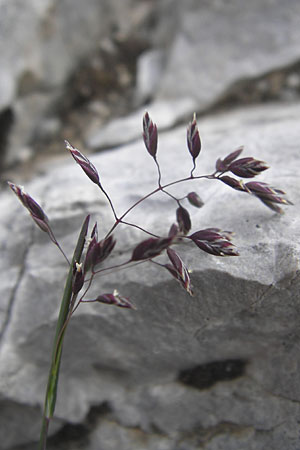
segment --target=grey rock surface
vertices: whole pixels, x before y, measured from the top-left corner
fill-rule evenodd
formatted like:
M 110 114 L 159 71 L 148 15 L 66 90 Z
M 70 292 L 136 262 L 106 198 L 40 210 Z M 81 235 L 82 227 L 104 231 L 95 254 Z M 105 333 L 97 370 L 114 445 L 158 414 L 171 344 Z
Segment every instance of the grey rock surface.
M 138 59 L 137 65 L 136 86 L 136 100 L 138 104 L 147 102 L 147 101 L 155 96 L 163 71 L 164 52 L 160 49 L 156 49 L 144 52 Z
M 174 99 L 172 100 L 165 100 L 157 101 L 148 105 L 138 109 L 130 114 L 110 121 L 98 130 L 91 133 L 87 131 L 85 138 L 86 145 L 93 150 L 104 149 L 117 146 L 131 142 L 141 137 L 141 120 L 146 110 L 151 109 L 151 112 L 158 118 L 159 128 L 161 131 L 166 130 L 172 127 L 185 116 L 197 108 L 192 99 Z
M 198 162 L 198 173 L 212 173 L 216 159 L 245 144 L 245 156 L 253 156 L 267 161 L 272 168 L 259 179 L 286 191 L 295 205 L 278 217 L 257 200 L 210 180 L 178 185 L 172 192 L 184 195 L 195 189 L 204 200 L 205 206 L 199 210 L 190 208 L 194 231 L 212 226 L 235 231 L 235 242 L 241 252 L 237 258 L 215 258 L 186 243 L 178 246 L 178 251 L 191 270 L 195 296 L 190 298 L 166 272 L 151 264 L 146 264 L 96 279 L 91 295 L 111 291 L 115 288 L 134 302 L 138 311 L 128 311 L 102 305 L 82 305 L 73 318 L 66 337 L 53 433 L 65 423 L 86 424 L 86 435 L 79 441 L 49 443 L 49 449 L 124 450 L 128 449 L 185 450 L 250 449 L 295 450 L 299 448 L 300 393 L 299 362 L 299 250 L 300 234 L 298 205 L 299 189 L 299 121 L 300 107 L 299 103 L 291 105 L 272 105 L 242 109 L 205 118 L 198 124 L 204 146 Z M 1 218 L 1 263 L 0 434 L 1 448 L 17 450 L 17 445 L 26 444 L 29 450 L 37 437 L 53 335 L 67 268 L 63 260 L 44 234 L 37 230 L 11 193 L 6 192 L 0 196 Z M 103 196 L 75 164 L 47 167 L 46 173 L 26 186 L 26 190 L 44 206 L 63 248 L 70 255 L 83 217 L 89 212 L 98 220 L 101 236 L 114 221 Z M 156 187 L 156 167 L 140 142 L 92 158 L 118 212 L 125 210 L 142 196 Z M 160 134 L 158 155 L 165 183 L 187 175 L 191 168 L 191 160 L 186 147 L 186 128 L 181 126 L 171 131 Z M 176 205 L 167 196 L 157 195 L 132 212 L 127 219 L 164 236 L 175 219 Z M 136 243 L 146 237 L 139 230 L 122 226 L 116 233 L 117 245 L 109 264 L 117 264 L 128 259 Z M 87 425 L 89 415 L 95 406 L 105 404 L 108 408 Z
M 55 101 L 61 96 L 65 83 L 78 68 L 82 60 L 99 48 L 100 42 L 112 37 L 112 29 L 116 30 L 121 36 L 125 36 L 137 29 L 144 17 L 135 6 L 133 0 L 125 0 L 121 2 L 114 0 L 89 0 L 85 2 L 65 0 L 58 2 L 54 0 L 29 0 L 25 2 L 18 0 L 0 0 L 0 61 L 1 65 L 0 84 L 0 111 L 10 108 L 14 115 L 14 128 L 7 158 L 7 165 L 13 161 L 22 159 L 22 148 L 30 143 L 37 127 L 41 126 L 42 119 L 53 110 Z M 42 104 L 35 99 L 43 97 Z
M 113 49 L 115 36 L 125 40 L 129 38 L 134 42 L 143 41 L 148 52 L 142 54 L 137 64 L 137 81 L 135 91 L 128 103 L 128 112 L 138 108 L 146 101 L 152 102 L 151 108 L 158 111 L 169 101 L 173 111 L 168 123 L 173 125 L 195 111 L 204 111 L 222 100 L 242 82 L 258 78 L 274 71 L 280 71 L 299 63 L 299 49 L 300 33 L 299 29 L 300 9 L 298 0 L 254 0 L 246 4 L 239 0 L 197 1 L 193 0 L 133 1 L 89 0 L 85 2 L 65 0 L 58 2 L 51 0 L 39 1 L 1 0 L 0 5 L 0 121 L 7 144 L 6 166 L 18 161 L 29 159 L 33 151 L 39 151 L 52 136 L 42 140 L 40 130 L 45 130 L 49 121 L 59 120 L 55 129 L 57 136 L 64 125 L 58 105 L 62 98 L 68 97 L 68 81 L 84 67 L 92 67 L 95 54 L 100 48 Z M 114 131 L 120 126 L 119 119 L 102 128 L 106 120 L 105 113 L 99 121 L 99 110 L 92 115 L 93 103 L 92 98 L 89 112 L 92 120 L 87 120 L 86 143 L 93 148 L 118 146 L 138 137 L 137 130 L 129 119 L 121 123 L 127 131 L 122 133 Z M 13 126 L 9 132 L 3 124 L 1 112 L 7 110 L 13 115 Z M 78 95 L 95 83 L 91 73 L 87 76 L 83 71 L 86 82 L 79 88 Z M 299 71 L 291 74 L 292 85 L 299 91 Z M 111 77 L 109 71 L 96 76 L 96 84 Z M 286 96 L 289 100 L 295 96 L 295 89 L 287 89 Z M 124 115 L 117 106 L 114 102 L 115 116 Z M 101 57 L 97 62 L 101 67 L 106 65 L 105 57 Z M 126 72 L 123 78 L 124 87 L 130 78 Z M 73 134 L 78 127 L 75 120 Z M 122 82 L 122 70 L 118 76 Z
M 1 63 L 2 67 L 1 76 L 6 82 L 0 83 L 0 109 L 10 105 L 14 101 L 19 89 L 23 89 L 23 95 L 29 92 L 24 91 L 25 87 L 36 90 L 39 85 L 45 89 L 61 85 L 74 67 L 83 56 L 95 49 L 100 38 L 108 35 L 111 26 L 118 27 L 121 33 L 126 33 L 132 25 L 130 13 L 131 1 L 125 1 L 121 3 L 117 1 L 105 1 L 89 0 L 84 4 L 80 1 L 64 0 L 58 3 L 52 0 L 32 0 L 25 2 L 18 0 L 7 1 L 2 0 L 0 4 L 1 56 Z
M 300 60 L 299 44 L 300 40 L 300 5 L 298 1 L 291 0 L 284 4 L 281 0 L 256 0 L 246 3 L 239 0 L 195 1 L 166 0 L 158 4 L 158 23 L 153 38 L 156 46 L 161 49 L 160 57 L 161 77 L 157 82 L 157 63 L 147 64 L 152 54 L 141 56 L 138 66 L 137 94 L 143 98 L 143 93 L 153 89 L 150 80 L 144 88 L 141 81 L 151 77 L 155 86 L 152 96 L 151 108 L 159 110 L 162 103 L 170 102 L 173 114 L 169 116 L 172 125 L 195 111 L 202 112 L 224 100 L 241 82 L 258 78 L 271 72 L 291 66 Z M 138 137 L 138 131 L 134 124 L 136 115 L 118 119 L 88 136 L 85 142 L 93 148 L 103 148 L 121 144 Z M 120 133 L 114 132 L 117 128 L 127 130 Z
M 300 31 L 298 26 L 300 15 L 300 4 L 296 1 L 290 1 L 285 4 L 278 0 L 256 0 L 246 3 L 239 0 L 198 2 L 194 0 L 182 3 L 178 0 L 174 2 L 168 2 L 168 8 L 176 6 L 174 15 L 169 14 L 169 21 L 175 21 L 176 32 L 170 45 L 165 72 L 157 95 L 170 98 L 176 96 L 197 98 L 200 110 L 205 108 L 219 98 L 234 82 L 246 78 L 256 77 L 275 68 L 281 67 L 299 60 L 299 49 Z M 166 1 L 164 7 L 168 10 Z

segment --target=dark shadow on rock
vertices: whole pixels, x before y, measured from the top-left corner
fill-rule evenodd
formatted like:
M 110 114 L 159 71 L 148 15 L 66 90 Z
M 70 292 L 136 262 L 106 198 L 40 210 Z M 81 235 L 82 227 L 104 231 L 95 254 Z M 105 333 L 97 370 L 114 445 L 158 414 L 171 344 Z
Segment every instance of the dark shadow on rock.
M 14 116 L 13 111 L 11 108 L 8 107 L 0 111 L 0 171 L 2 170 L 8 142 L 9 136 L 14 120 Z
M 218 382 L 225 381 L 230 381 L 244 375 L 247 361 L 242 359 L 229 359 L 227 360 L 210 362 L 210 363 L 198 365 L 192 368 L 184 370 L 179 373 L 178 380 L 182 383 L 200 390 L 208 389 Z

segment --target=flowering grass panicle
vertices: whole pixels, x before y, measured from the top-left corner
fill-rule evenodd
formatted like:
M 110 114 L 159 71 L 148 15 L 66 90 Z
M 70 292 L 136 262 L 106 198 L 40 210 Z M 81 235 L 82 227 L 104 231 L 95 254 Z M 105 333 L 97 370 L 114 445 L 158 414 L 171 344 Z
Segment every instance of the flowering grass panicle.
M 245 183 L 243 178 L 248 179 L 259 175 L 268 168 L 266 163 L 251 157 L 239 158 L 244 148 L 241 147 L 216 161 L 214 170 L 210 174 L 195 175 L 196 163 L 202 148 L 198 127 L 195 114 L 187 129 L 187 142 L 188 152 L 192 158 L 192 167 L 190 173 L 184 178 L 178 179 L 163 185 L 160 166 L 157 158 L 158 138 L 157 127 L 147 111 L 143 118 L 143 138 L 146 149 L 155 162 L 158 173 L 158 183 L 155 189 L 139 199 L 125 211 L 121 213 L 117 212 L 108 193 L 100 182 L 100 176 L 96 168 L 88 158 L 65 140 L 66 147 L 76 162 L 91 181 L 97 185 L 108 201 L 115 220 L 111 228 L 99 240 L 97 222 L 93 224 L 89 233 L 90 215 L 85 218 L 77 240 L 72 258 L 68 258 L 58 242 L 50 225 L 50 221 L 42 208 L 22 187 L 10 182 L 9 185 L 40 229 L 47 233 L 52 242 L 59 248 L 67 263 L 66 282 L 61 304 L 54 340 L 46 393 L 39 445 L 39 450 L 45 450 L 47 445 L 48 427 L 55 411 L 57 388 L 62 350 L 65 333 L 72 316 L 80 306 L 90 303 L 97 303 L 131 310 L 136 309 L 131 301 L 116 290 L 110 293 L 102 293 L 99 286 L 99 294 L 94 298 L 89 298 L 89 292 L 93 283 L 108 271 L 120 270 L 142 263 L 150 263 L 169 273 L 189 295 L 193 295 L 190 272 L 174 247 L 184 241 L 213 256 L 222 257 L 239 256 L 238 250 L 232 241 L 233 233 L 229 231 L 224 231 L 213 224 L 210 228 L 195 230 L 189 234 L 193 227 L 191 217 L 186 203 L 193 207 L 202 208 L 204 204 L 197 192 L 192 191 L 180 198 L 175 197 L 168 189 L 175 184 L 197 183 L 204 179 L 222 182 L 230 188 L 256 197 L 274 212 L 282 213 L 280 206 L 292 204 L 281 189 L 274 188 L 263 182 L 253 181 Z M 167 196 L 174 205 L 176 223 L 166 225 L 166 234 L 161 236 L 139 225 L 127 222 L 126 217 L 133 209 L 142 206 L 143 202 L 160 192 Z M 137 228 L 148 237 L 136 243 L 132 250 L 130 258 L 117 265 L 109 265 L 109 259 L 117 244 L 112 232 L 121 224 Z

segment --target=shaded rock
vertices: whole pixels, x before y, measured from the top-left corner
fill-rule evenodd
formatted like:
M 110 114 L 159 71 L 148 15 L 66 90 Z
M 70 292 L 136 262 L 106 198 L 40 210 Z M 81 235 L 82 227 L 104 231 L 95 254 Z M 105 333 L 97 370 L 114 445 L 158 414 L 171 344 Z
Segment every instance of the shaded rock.
M 15 101 L 13 109 L 14 113 L 14 120 L 13 131 L 10 136 L 9 143 L 11 150 L 6 154 L 5 163 L 8 165 L 18 162 L 22 162 L 30 160 L 33 157 L 34 153 L 32 146 L 32 139 L 38 135 L 38 129 L 44 129 L 45 116 L 47 115 L 51 101 L 49 94 L 33 93 L 30 95 L 22 98 Z M 33 124 L 33 116 L 35 118 Z
M 150 53 L 140 56 L 138 63 L 137 94 L 151 103 L 151 110 L 159 110 L 165 102 L 170 103 L 172 111 L 169 115 L 169 127 L 196 111 L 203 112 L 222 104 L 258 102 L 277 99 L 289 101 L 299 97 L 298 81 L 300 53 L 299 49 L 300 31 L 298 24 L 300 16 L 300 4 L 295 0 L 290 1 L 288 6 L 279 0 L 255 0 L 244 5 L 240 0 L 222 1 L 194 1 L 166 0 L 157 5 L 157 25 L 153 34 L 154 45 L 160 49 L 160 53 Z M 92 148 L 102 148 L 116 146 L 139 137 L 138 130 L 132 125 L 131 117 L 136 124 L 136 115 L 114 121 L 94 132 L 88 134 L 86 141 Z M 292 75 L 291 83 L 295 83 L 292 90 L 286 70 Z M 157 63 L 156 57 L 159 57 L 160 75 L 158 80 Z M 124 128 L 127 132 L 117 133 L 116 128 Z M 141 82 L 149 77 L 150 81 Z
M 123 2 L 90 0 L 86 3 L 64 0 L 58 4 L 52 0 L 41 3 L 33 0 L 25 3 L 14 1 L 2 1 L 0 8 L 1 49 L 0 100 L 0 112 L 10 108 L 14 117 L 14 125 L 9 133 L 5 166 L 30 158 L 33 152 L 47 149 L 50 153 L 59 149 L 57 141 L 60 130 L 64 127 L 64 137 L 77 139 L 85 133 L 85 141 L 93 149 L 117 146 L 139 137 L 138 131 L 132 124 L 136 118 L 103 126 L 110 118 L 124 116 L 145 102 L 150 103 L 153 110 L 162 109 L 162 115 L 166 115 L 165 106 L 169 101 L 172 112 L 167 114 L 166 127 L 172 126 L 195 111 L 202 112 L 225 101 L 261 101 L 278 98 L 289 101 L 299 94 L 299 66 L 295 72 L 290 68 L 299 62 L 299 3 L 295 0 L 291 0 L 288 6 L 277 0 L 254 1 L 243 6 L 239 0 L 202 2 L 170 0 L 137 2 L 129 0 Z M 111 57 L 116 42 L 128 44 L 119 46 L 122 54 L 108 64 L 105 56 L 99 54 L 100 50 Z M 49 125 L 49 118 L 58 122 L 53 133 L 46 138 L 43 132 Z M 138 62 L 137 78 L 135 90 L 135 62 L 140 52 L 147 49 Z M 106 102 L 101 108 L 94 108 L 98 101 Z M 121 123 L 127 132 L 116 132 Z M 130 69 L 123 61 L 133 59 Z M 289 80 L 285 74 L 286 67 L 291 69 Z M 86 108 L 79 108 L 80 101 L 87 103 Z
M 173 99 L 175 100 L 164 101 L 164 100 L 156 102 L 139 109 L 132 113 L 120 118 L 112 120 L 98 130 L 91 133 L 87 132 L 85 141 L 87 146 L 93 150 L 113 147 L 127 143 L 135 140 L 141 136 L 141 121 L 144 114 L 147 109 L 151 108 L 151 112 L 157 119 L 160 130 L 165 130 L 171 127 L 184 116 L 188 114 L 196 105 L 192 100 L 186 99 Z
M 300 55 L 298 43 L 300 38 L 298 23 L 300 15 L 300 7 L 297 1 L 289 2 L 288 6 L 283 4 L 280 0 L 256 0 L 243 5 L 239 0 L 204 2 L 198 2 L 191 0 L 188 4 L 176 1 L 176 16 L 169 15 L 169 20 L 173 20 L 173 26 L 177 28 L 169 47 L 166 68 L 157 94 L 158 98 L 165 97 L 170 98 L 174 96 L 189 97 L 197 99 L 198 107 L 202 110 L 216 101 L 235 82 L 242 79 L 256 77 L 273 69 L 287 65 L 299 60 Z M 161 23 L 161 29 L 165 24 Z
M 91 0 L 87 2 L 64 0 L 60 2 L 48 0 L 42 2 L 35 0 L 24 2 L 17 0 L 5 0 L 0 2 L 0 59 L 1 63 L 0 86 L 0 112 L 7 107 L 18 110 L 26 109 L 26 115 L 16 113 L 15 121 L 16 127 L 12 132 L 14 137 L 9 146 L 6 164 L 10 164 L 14 161 L 19 160 L 18 155 L 20 146 L 27 146 L 41 120 L 53 107 L 54 102 L 61 96 L 64 86 L 70 75 L 78 70 L 84 58 L 94 53 L 100 46 L 99 42 L 106 39 L 114 34 L 123 38 L 137 31 L 147 16 L 149 10 L 141 7 L 146 2 L 141 2 L 140 6 L 135 8 L 135 4 L 132 0 L 122 1 L 106 1 Z M 46 111 L 42 108 L 28 108 L 28 103 L 32 102 L 32 96 L 43 95 L 46 101 Z M 28 121 L 32 124 L 30 128 Z
M 102 421 L 102 422 L 91 435 L 91 439 L 90 450 L 98 450 L 100 445 L 104 448 L 118 448 L 122 447 L 123 450 L 172 450 L 174 443 L 167 436 L 163 436 L 158 433 L 146 433 L 139 429 L 122 427 L 116 423 L 108 421 Z
M 185 243 L 178 246 L 178 252 L 193 271 L 191 276 L 196 296 L 190 298 L 168 273 L 149 263 L 96 279 L 90 296 L 116 289 L 135 303 L 138 311 L 126 311 L 103 305 L 82 305 L 74 315 L 66 336 L 56 412 L 57 426 L 66 422 L 82 424 L 93 405 L 109 404 L 109 411 L 92 426 L 86 450 L 94 450 L 99 439 L 103 449 L 138 448 L 218 449 L 222 447 L 249 449 L 265 448 L 295 450 L 298 444 L 298 423 L 300 419 L 299 342 L 299 215 L 297 206 L 287 208 L 285 215 L 277 216 L 257 200 L 215 181 L 208 180 L 173 186 L 172 192 L 182 196 L 193 190 L 198 192 L 205 204 L 200 210 L 190 208 L 194 231 L 211 226 L 236 231 L 235 242 L 241 252 L 239 258 L 215 258 Z M 0 409 L 4 404 L 14 411 L 19 407 L 42 408 L 51 346 L 66 270 L 64 261 L 44 234 L 34 228 L 26 214 L 11 193 L 1 193 L 0 204 L 3 212 L 1 240 L 2 276 L 10 278 L 11 282 L 1 283 L 1 306 L 3 313 L 0 358 Z M 274 105 L 244 109 L 203 119 L 199 124 L 203 145 L 198 164 L 198 173 L 212 173 L 217 158 L 225 156 L 243 143 L 246 147 L 244 153 L 267 161 L 272 168 L 261 179 L 288 192 L 289 197 L 296 205 L 299 191 L 298 162 L 300 104 Z M 86 179 L 77 165 L 50 167 L 43 177 L 36 179 L 25 188 L 45 207 L 63 248 L 70 254 L 83 218 L 88 211 L 98 220 L 100 236 L 104 235 L 114 221 L 111 212 L 97 188 Z M 95 156 L 91 160 L 98 167 L 102 183 L 110 194 L 118 213 L 156 187 L 157 169 L 140 142 L 109 153 Z M 180 127 L 160 135 L 158 155 L 165 183 L 189 174 L 192 164 L 186 145 L 186 127 Z M 168 196 L 158 195 L 131 213 L 128 220 L 165 236 L 175 219 L 176 204 Z M 117 245 L 110 259 L 112 265 L 128 260 L 135 245 L 146 237 L 136 228 L 121 227 L 116 233 Z M 33 438 L 29 430 L 37 417 L 29 414 L 26 426 L 15 412 L 14 419 L 16 433 L 5 440 L 6 449 Z M 186 384 L 181 376 L 187 371 L 198 379 L 205 375 L 205 383 Z M 239 370 L 232 368 L 233 361 L 240 361 Z M 160 123 L 150 109 L 153 119 Z
M 158 49 L 145 52 L 139 57 L 137 66 L 136 99 L 138 103 L 141 103 L 147 101 L 153 97 L 154 97 L 163 71 L 163 51 Z
M 9 136 L 10 136 L 10 132 L 14 121 L 14 114 L 11 108 L 5 108 L 0 114 L 0 167 L 2 170 L 2 164 L 6 150 Z
M 81 1 L 72 2 L 65 0 L 58 4 L 51 0 L 41 2 L 34 0 L 25 3 L 17 0 L 1 2 L 1 58 L 2 66 L 1 77 L 10 80 L 11 86 L 9 90 L 4 82 L 0 84 L 0 108 L 5 107 L 12 103 L 19 88 L 22 95 L 26 95 L 31 91 L 39 86 L 48 89 L 55 86 L 61 86 L 72 69 L 74 69 L 82 56 L 93 51 L 97 47 L 99 38 L 108 35 L 111 27 L 117 28 L 120 33 L 126 34 L 132 26 L 130 12 L 132 3 L 130 0 L 120 3 L 116 1 L 102 2 L 91 0 L 83 5 Z M 138 20 L 135 14 L 134 19 Z

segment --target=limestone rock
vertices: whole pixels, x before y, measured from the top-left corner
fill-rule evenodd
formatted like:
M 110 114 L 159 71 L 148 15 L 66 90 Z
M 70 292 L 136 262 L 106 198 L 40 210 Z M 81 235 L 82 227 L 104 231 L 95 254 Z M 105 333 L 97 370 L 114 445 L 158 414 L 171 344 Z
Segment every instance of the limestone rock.
M 159 128 L 162 131 L 170 128 L 184 116 L 188 115 L 192 111 L 196 109 L 196 104 L 190 99 L 175 99 L 166 101 L 166 100 L 157 101 L 148 105 L 138 109 L 132 113 L 122 117 L 112 120 L 95 132 L 86 134 L 86 145 L 93 150 L 100 149 L 105 149 L 127 143 L 138 139 L 141 135 L 141 120 L 146 110 L 151 109 L 152 114 L 156 117 L 160 125 Z
M 299 360 L 299 214 L 297 206 L 288 207 L 284 215 L 277 216 L 257 200 L 213 180 L 177 185 L 172 192 L 183 195 L 196 190 L 206 203 L 199 211 L 189 206 L 194 231 L 212 226 L 236 232 L 235 243 L 241 252 L 239 257 L 222 259 L 201 252 L 197 247 L 185 244 L 178 246 L 178 252 L 193 271 L 191 276 L 196 296 L 190 298 L 167 272 L 149 263 L 96 279 L 92 294 L 110 292 L 115 288 L 134 302 L 138 311 L 126 311 L 104 305 L 82 305 L 74 316 L 67 333 L 62 363 L 55 426 L 60 427 L 63 423 L 84 424 L 90 411 L 97 405 L 107 405 L 107 410 L 87 426 L 84 449 L 93 450 L 101 446 L 104 450 L 143 449 L 216 450 L 220 448 L 296 450 L 299 440 L 300 401 Z M 1 221 L 1 298 L 2 328 L 0 358 L 0 398 L 1 422 L 10 424 L 10 434 L 0 427 L 2 449 L 14 449 L 21 443 L 31 448 L 37 428 L 37 414 L 42 407 L 52 340 L 66 272 L 65 263 L 47 237 L 31 224 L 30 219 L 11 193 L 2 192 L 0 202 L 3 217 Z M 203 119 L 199 124 L 203 145 L 196 173 L 212 173 L 217 158 L 225 156 L 243 143 L 246 147 L 243 154 L 265 160 L 272 166 L 260 179 L 288 192 L 288 197 L 297 205 L 299 189 L 298 165 L 300 104 L 273 105 L 243 109 Z M 26 190 L 43 205 L 66 252 L 70 255 L 81 223 L 89 211 L 98 222 L 100 235 L 104 235 L 114 220 L 103 196 L 75 164 L 71 164 L 49 168 L 46 173 L 26 186 Z M 109 193 L 119 214 L 156 186 L 156 168 L 141 142 L 90 158 L 99 170 L 101 181 Z M 181 126 L 160 135 L 158 155 L 165 183 L 189 174 L 192 164 L 186 145 L 186 128 Z M 168 196 L 158 195 L 132 212 L 127 219 L 165 236 L 175 219 L 176 204 Z M 116 232 L 117 246 L 109 262 L 117 264 L 128 259 L 134 246 L 145 237 L 138 229 L 122 227 Z M 79 444 L 61 441 L 62 448 L 80 449 Z
M 274 77 L 270 80 L 263 80 L 258 83 L 258 92 L 267 90 L 264 84 L 271 85 L 272 95 L 278 95 L 283 71 L 297 63 L 300 58 L 299 44 L 300 38 L 299 20 L 300 16 L 300 3 L 296 0 L 289 1 L 288 5 L 279 0 L 254 0 L 245 4 L 239 0 L 221 1 L 167 0 L 157 4 L 157 26 L 153 34 L 154 44 L 161 50 L 159 56 L 161 72 L 157 82 L 156 60 L 153 64 L 148 64 L 153 53 L 141 56 L 138 65 L 138 73 L 137 94 L 146 92 L 146 86 L 151 92 L 151 81 L 142 89 L 140 80 L 150 78 L 155 87 L 148 101 L 152 100 L 151 110 L 160 110 L 165 103 L 172 105 L 170 114 L 163 113 L 169 118 L 168 124 L 172 126 L 195 111 L 203 112 L 218 104 L 238 89 L 239 83 L 252 80 L 274 72 Z M 93 148 L 102 148 L 116 146 L 139 137 L 136 118 L 142 113 L 138 110 L 137 114 L 114 121 L 87 136 L 86 142 Z M 289 100 L 298 94 L 289 91 L 287 86 L 286 96 Z M 120 133 L 115 131 L 122 126 L 127 132 Z M 299 76 L 298 71 L 293 75 L 296 83 Z
M 280 0 L 255 0 L 245 4 L 239 0 L 203 2 L 199 2 L 192 0 L 185 3 L 178 1 L 166 3 L 162 7 L 166 15 L 169 9 L 176 10 L 174 15 L 169 14 L 169 21 L 173 21 L 173 27 L 177 28 L 169 45 L 166 68 L 156 97 L 191 97 L 197 100 L 200 111 L 218 100 L 234 82 L 248 78 L 256 77 L 279 67 L 283 67 L 299 60 L 299 47 L 300 31 L 298 25 L 300 14 L 300 6 L 298 2 L 293 0 L 284 5 Z M 161 26 L 163 32 L 164 25 L 162 21 Z
M 64 0 L 58 3 L 51 0 L 42 1 L 32 0 L 25 3 L 19 0 L 8 1 L 2 0 L 0 5 L 1 37 L 1 62 L 2 66 L 1 77 L 10 80 L 11 87 L 6 89 L 6 83 L 0 84 L 0 109 L 10 105 L 17 94 L 18 89 L 21 89 L 23 95 L 27 95 L 29 90 L 36 89 L 41 85 L 45 89 L 61 85 L 82 57 L 97 47 L 99 39 L 108 34 L 109 29 L 112 25 L 118 27 L 121 33 L 126 33 L 131 26 L 130 10 L 131 4 L 130 0 L 120 3 L 116 1 L 102 1 L 90 0 L 86 2 Z
M 12 131 L 6 163 L 10 164 L 16 160 L 20 160 L 19 153 L 21 148 L 28 145 L 35 135 L 35 131 L 42 119 L 55 109 L 55 104 L 60 96 L 66 82 L 79 66 L 82 60 L 99 48 L 99 42 L 112 37 L 112 29 L 117 30 L 120 36 L 126 36 L 139 28 L 140 24 L 144 19 L 143 15 L 133 12 L 134 6 L 132 0 L 125 0 L 121 2 L 114 0 L 107 1 L 89 0 L 85 2 L 65 0 L 58 2 L 51 0 L 29 0 L 25 2 L 18 0 L 0 0 L 0 60 L 1 64 L 0 85 L 0 112 L 7 109 L 11 110 L 14 116 L 14 127 Z M 35 101 L 37 96 L 44 97 L 43 105 Z M 33 108 L 28 106 L 34 102 Z
M 138 58 L 137 69 L 136 96 L 136 100 L 139 104 L 149 100 L 155 96 L 157 87 L 158 87 L 163 71 L 163 51 L 158 49 L 146 51 Z
M 81 67 L 83 59 L 93 59 L 94 52 L 102 45 L 110 47 L 114 35 L 147 42 L 150 51 L 143 55 L 138 63 L 136 94 L 132 96 L 137 103 L 128 105 L 129 111 L 147 101 L 153 101 L 152 108 L 158 110 L 169 101 L 173 112 L 166 122 L 173 125 L 195 111 L 205 111 L 225 96 L 236 85 L 242 81 L 260 77 L 269 72 L 286 69 L 299 61 L 299 25 L 300 9 L 298 0 L 289 0 L 288 5 L 279 0 L 253 0 L 245 5 L 239 0 L 224 1 L 166 0 L 156 2 L 125 0 L 121 2 L 117 0 L 90 0 L 86 2 L 63 0 L 58 3 L 53 0 L 38 1 L 2 0 L 0 4 L 0 121 L 1 128 L 0 141 L 8 139 L 8 150 L 5 161 L 6 165 L 31 157 L 28 149 L 39 136 L 38 130 L 47 128 L 48 118 L 53 122 L 61 119 L 57 106 L 64 93 L 67 80 Z M 137 130 L 127 121 L 128 133 L 115 133 L 115 140 L 106 135 L 118 127 L 118 121 L 97 133 L 93 131 L 103 123 L 94 114 L 94 123 L 85 141 L 93 148 L 116 146 L 138 137 Z M 1 111 L 12 115 L 13 128 L 8 132 Z M 293 91 L 287 89 L 286 98 L 293 98 Z M 292 86 L 299 77 L 299 70 L 292 79 Z M 129 81 L 125 73 L 124 84 Z

